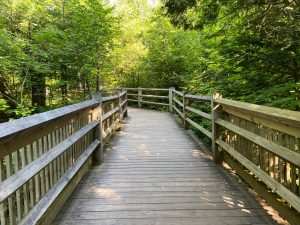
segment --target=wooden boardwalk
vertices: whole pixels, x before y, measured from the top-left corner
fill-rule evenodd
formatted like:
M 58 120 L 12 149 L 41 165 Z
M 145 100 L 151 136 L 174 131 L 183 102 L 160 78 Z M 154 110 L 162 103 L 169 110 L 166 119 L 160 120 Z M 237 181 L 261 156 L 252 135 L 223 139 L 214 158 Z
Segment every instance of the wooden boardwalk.
M 116 134 L 107 150 L 104 164 L 89 171 L 80 183 L 64 206 L 54 222 L 56 224 L 140 225 L 186 225 L 263 224 L 276 224 L 265 212 L 257 202 L 248 194 L 243 185 L 241 185 L 220 166 L 215 164 L 200 150 L 198 145 L 194 142 L 184 129 L 180 128 L 174 118 L 168 113 L 137 109 L 130 109 L 128 118 L 124 122 L 122 131 Z

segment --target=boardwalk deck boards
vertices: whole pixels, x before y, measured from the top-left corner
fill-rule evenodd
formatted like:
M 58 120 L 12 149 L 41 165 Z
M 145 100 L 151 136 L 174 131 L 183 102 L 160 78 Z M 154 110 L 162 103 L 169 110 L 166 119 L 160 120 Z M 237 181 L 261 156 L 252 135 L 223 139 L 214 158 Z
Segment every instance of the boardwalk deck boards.
M 199 225 L 238 224 L 276 224 L 265 212 L 261 207 L 235 179 L 227 174 L 220 165 L 214 164 L 201 150 L 185 131 L 179 126 L 171 115 L 166 113 L 139 109 L 130 109 L 129 118 L 124 121 L 122 130 L 118 132 L 107 148 L 104 163 L 100 166 L 95 167 L 86 174 L 62 209 L 53 224 L 86 224 L 151 225 L 190 225 L 195 224 Z

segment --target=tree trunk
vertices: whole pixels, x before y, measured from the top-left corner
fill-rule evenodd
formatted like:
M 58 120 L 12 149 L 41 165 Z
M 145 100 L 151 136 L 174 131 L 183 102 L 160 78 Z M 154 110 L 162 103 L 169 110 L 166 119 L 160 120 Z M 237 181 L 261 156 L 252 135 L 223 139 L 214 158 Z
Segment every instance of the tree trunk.
M 46 105 L 46 81 L 44 76 L 40 74 L 33 74 L 31 77 L 31 90 L 32 96 L 31 98 L 32 106 L 43 107 L 47 106 Z
M 67 85 L 67 67 L 66 65 L 62 65 L 61 68 L 61 79 L 62 83 L 61 88 L 62 99 L 63 105 L 67 105 L 68 102 L 67 101 L 68 88 Z

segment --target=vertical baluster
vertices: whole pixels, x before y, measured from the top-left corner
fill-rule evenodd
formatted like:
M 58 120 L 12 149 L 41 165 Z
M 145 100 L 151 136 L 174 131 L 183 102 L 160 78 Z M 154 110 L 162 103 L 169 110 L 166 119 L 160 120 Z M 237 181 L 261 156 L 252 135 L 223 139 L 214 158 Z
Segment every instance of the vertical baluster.
M 57 179 L 58 181 L 61 176 L 61 155 L 56 158 L 57 168 Z M 56 145 L 58 145 L 60 142 L 60 128 L 58 128 L 55 132 Z
M 31 178 L 29 181 L 29 191 L 30 205 L 30 209 L 34 206 L 35 202 L 34 189 L 34 179 Z M 31 145 L 27 145 L 26 148 L 27 152 L 26 150 L 28 162 L 29 165 L 33 160 L 32 155 L 32 147 Z
M 57 164 L 56 159 L 52 161 L 53 167 L 53 184 L 54 186 L 57 181 Z M 51 148 L 54 148 L 52 147 L 56 146 L 56 138 L 55 131 L 51 133 L 51 141 L 52 145 Z
M 35 190 L 35 202 L 37 203 L 40 199 L 40 185 L 39 174 L 38 174 L 34 176 Z M 32 143 L 33 156 L 33 160 L 34 160 L 38 159 L 39 155 L 38 157 L 38 148 L 37 143 L 38 145 L 37 141 L 36 141 Z
M 49 165 L 49 176 L 50 184 L 49 188 L 53 187 L 54 183 L 54 176 L 53 167 L 53 163 L 52 161 Z M 51 133 L 47 135 L 48 151 L 51 151 L 52 145 L 52 135 Z
M 16 191 L 16 198 L 17 214 L 17 223 L 19 223 L 21 221 L 23 212 L 23 205 L 21 193 L 21 191 L 20 189 Z M 12 154 L 14 154 L 15 162 L 15 172 L 17 173 L 19 171 L 20 167 L 20 152 L 18 151 L 16 151 Z
M 47 165 L 44 170 L 45 170 L 45 193 L 49 191 L 48 190 L 50 189 L 50 180 L 49 165 Z M 48 148 L 48 135 L 47 135 L 43 137 L 43 153 L 47 152 Z
M 9 222 L 12 225 L 16 224 L 16 219 L 17 215 L 15 207 L 15 193 L 14 193 L 8 198 Z M 13 168 L 12 163 L 13 165 L 12 156 L 10 154 L 5 157 L 6 159 L 6 177 L 9 178 L 12 174 L 13 176 Z
M 68 149 L 66 149 L 66 151 L 64 153 L 64 172 L 66 172 L 68 168 Z M 63 138 L 64 140 L 68 138 L 68 131 L 67 126 L 66 124 L 63 128 Z
M 4 200 L 0 205 L 0 221 L 1 225 L 6 225 L 8 222 L 7 205 L 7 200 Z M 0 158 L 0 183 L 5 180 L 5 171 L 4 160 Z
M 45 191 L 45 168 L 41 170 L 39 174 L 40 178 L 40 187 L 41 193 L 40 197 L 41 199 L 43 195 L 44 197 Z M 43 157 L 43 138 L 41 138 L 37 141 L 38 151 L 39 157 Z
M 24 210 L 24 215 L 25 215 L 29 212 L 30 206 L 29 191 L 28 186 L 28 182 L 24 184 L 22 190 L 23 188 L 23 194 Z M 27 164 L 27 160 L 26 156 L 27 146 L 21 149 L 20 150 L 21 161 L 22 167 L 23 169 Z

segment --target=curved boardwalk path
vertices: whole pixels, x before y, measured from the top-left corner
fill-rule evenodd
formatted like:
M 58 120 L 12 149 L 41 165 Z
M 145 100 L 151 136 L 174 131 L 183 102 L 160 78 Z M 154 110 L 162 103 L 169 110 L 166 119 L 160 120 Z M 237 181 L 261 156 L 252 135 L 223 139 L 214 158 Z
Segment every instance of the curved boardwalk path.
M 69 224 L 130 225 L 220 225 L 231 224 L 275 224 L 272 220 L 240 184 L 221 167 L 213 163 L 204 153 L 200 151 L 199 147 L 179 125 L 169 113 L 137 109 L 130 109 L 129 118 L 125 120 L 122 131 L 117 133 L 107 150 L 105 162 L 102 166 L 94 168 L 85 176 L 63 208 L 53 224 Z

